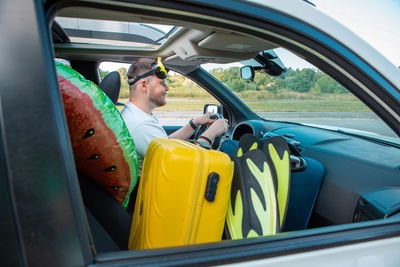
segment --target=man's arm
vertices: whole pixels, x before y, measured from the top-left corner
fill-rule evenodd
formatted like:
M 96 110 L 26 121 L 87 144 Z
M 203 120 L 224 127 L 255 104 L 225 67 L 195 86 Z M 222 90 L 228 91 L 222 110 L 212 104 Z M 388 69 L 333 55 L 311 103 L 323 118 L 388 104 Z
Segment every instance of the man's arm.
M 216 137 L 226 132 L 228 127 L 228 123 L 226 119 L 211 119 L 210 117 L 211 113 L 208 113 L 201 116 L 197 117 L 192 120 L 193 124 L 197 127 L 204 124 L 211 125 L 206 132 L 203 133 L 203 137 L 204 136 L 212 141 Z M 178 130 L 168 136 L 168 138 L 173 139 L 181 139 L 185 140 L 193 135 L 195 129 L 191 126 L 189 122 L 187 124 Z M 209 142 L 208 140 L 205 141 Z
M 195 130 L 190 124 L 190 120 L 188 123 L 181 128 L 174 132 L 169 135 L 168 138 L 173 139 L 180 139 L 185 140 L 192 136 Z M 210 118 L 211 113 L 207 113 L 205 114 L 197 117 L 191 120 L 193 125 L 196 127 L 205 124 L 211 125 L 215 120 Z
M 190 125 L 188 122 L 186 125 L 176 131 L 172 133 L 167 137 L 170 139 L 180 139 L 185 140 L 192 136 L 194 132 L 194 130 Z

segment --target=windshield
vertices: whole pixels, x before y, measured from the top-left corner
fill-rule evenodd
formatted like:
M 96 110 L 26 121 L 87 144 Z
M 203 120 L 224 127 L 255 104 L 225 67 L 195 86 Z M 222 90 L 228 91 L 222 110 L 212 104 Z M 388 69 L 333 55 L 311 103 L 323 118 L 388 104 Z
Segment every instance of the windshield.
M 400 139 L 380 118 L 356 97 L 340 84 L 320 70 L 287 50 L 280 48 L 274 50 L 284 65 L 286 71 L 278 76 L 267 75 L 263 70 L 255 70 L 254 80 L 243 80 L 240 75 L 240 68 L 247 64 L 256 67 L 261 65 L 252 60 L 227 64 L 205 64 L 201 66 L 231 90 L 251 109 L 262 118 L 272 120 L 294 122 L 336 131 L 346 132 L 363 136 L 376 138 L 400 144 Z

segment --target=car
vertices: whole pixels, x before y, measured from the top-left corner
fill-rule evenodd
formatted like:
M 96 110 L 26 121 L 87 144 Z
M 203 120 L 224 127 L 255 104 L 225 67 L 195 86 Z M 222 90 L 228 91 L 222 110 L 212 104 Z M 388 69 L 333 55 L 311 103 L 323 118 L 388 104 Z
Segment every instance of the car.
M 279 1 L 139 1 L 84 0 L 78 1 L 28 1 L 2 0 L 0 12 L 2 41 L 0 45 L 1 60 L 0 147 L 1 158 L 0 201 L 1 261 L 3 266 L 67 266 L 198 265 L 329 266 L 399 266 L 400 230 L 399 210 L 400 196 L 400 70 L 359 37 L 306 1 L 283 0 Z M 310 164 L 292 173 L 293 182 L 289 202 L 287 225 L 282 233 L 270 236 L 149 250 L 120 250 L 108 230 L 89 208 L 75 163 L 56 70 L 55 59 L 61 59 L 72 68 L 97 85 L 101 83 L 99 64 L 106 61 L 129 64 L 138 57 L 161 57 L 168 68 L 192 81 L 213 96 L 231 126 L 222 141 L 237 141 L 246 133 L 262 138 L 272 135 L 282 136 Z M 293 103 L 289 113 L 272 113 L 265 108 L 269 88 L 281 89 L 285 80 L 276 76 L 296 78 L 295 74 L 318 75 L 338 90 L 329 95 L 347 100 L 327 118 L 324 106 L 317 117 L 303 117 L 306 103 L 296 110 Z M 287 66 L 280 52 L 298 56 L 314 66 L 308 73 L 301 73 Z M 233 90 L 232 78 L 243 86 L 252 87 L 253 99 Z M 220 76 L 229 64 L 234 64 L 228 80 Z M 106 217 L 118 220 L 118 208 L 112 208 Z M 183 125 L 164 125 L 169 134 Z M 319 89 L 315 86 L 315 95 L 324 99 L 321 82 Z M 253 71 L 269 83 L 256 83 L 259 76 L 252 77 Z M 240 80 L 239 63 L 248 81 Z M 349 115 L 367 116 L 357 121 Z M 218 72 L 209 67 L 211 63 L 220 68 Z M 312 166 L 321 166 L 318 176 Z M 153 24 L 165 26 L 165 32 Z M 307 211 L 300 209 L 308 201 Z M 346 110 L 353 103 L 356 109 Z M 324 103 L 336 100 L 330 97 Z M 314 181 L 319 185 L 308 187 Z M 277 97 L 276 103 L 285 102 Z M 113 230 L 120 231 L 116 223 Z

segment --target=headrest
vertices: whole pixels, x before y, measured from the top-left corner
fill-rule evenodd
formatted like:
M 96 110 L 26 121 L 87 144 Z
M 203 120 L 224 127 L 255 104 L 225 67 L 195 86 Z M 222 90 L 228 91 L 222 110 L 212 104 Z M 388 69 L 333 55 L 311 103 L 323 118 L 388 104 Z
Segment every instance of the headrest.
M 134 143 L 124 122 L 119 112 L 109 98 L 93 83 L 87 80 L 77 72 L 68 67 L 56 62 L 56 67 L 67 121 L 76 165 L 77 169 L 83 172 L 103 187 L 126 208 L 128 204 L 130 194 L 137 182 L 138 176 L 138 160 Z
M 120 76 L 119 72 L 115 71 L 113 71 L 106 75 L 103 79 L 99 85 L 100 89 L 109 97 L 114 104 L 117 102 L 119 96 L 121 84 Z

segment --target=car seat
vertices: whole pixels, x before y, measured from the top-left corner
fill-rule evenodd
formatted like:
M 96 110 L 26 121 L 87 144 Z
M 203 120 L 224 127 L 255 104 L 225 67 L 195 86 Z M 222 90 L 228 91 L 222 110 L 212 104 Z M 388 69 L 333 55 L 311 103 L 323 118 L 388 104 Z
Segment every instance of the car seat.
M 127 212 L 126 207 L 128 206 L 130 194 L 137 183 L 137 172 L 138 162 L 133 141 L 118 110 L 108 97 L 93 83 L 87 80 L 77 72 L 57 62 L 56 67 L 60 89 L 63 100 L 76 167 L 81 189 L 82 197 L 86 208 L 87 218 L 97 252 L 102 252 L 127 249 L 132 216 Z M 108 87 L 108 82 L 115 81 L 116 74 L 112 74 L 102 85 Z
M 118 71 L 113 71 L 106 75 L 102 80 L 99 85 L 99 87 L 110 99 L 114 104 L 117 104 L 117 101 L 119 96 L 121 85 L 121 80 L 120 75 Z

